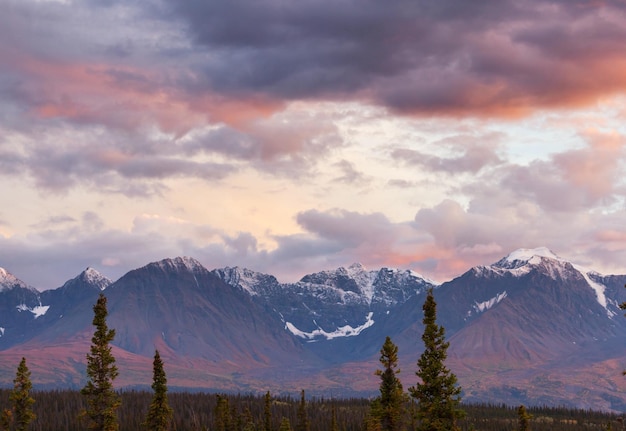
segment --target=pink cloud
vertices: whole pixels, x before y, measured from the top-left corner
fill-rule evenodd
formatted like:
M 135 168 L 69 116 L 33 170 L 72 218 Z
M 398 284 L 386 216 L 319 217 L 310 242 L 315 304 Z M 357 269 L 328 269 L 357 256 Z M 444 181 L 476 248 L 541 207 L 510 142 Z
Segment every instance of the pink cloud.
M 616 133 L 603 133 L 596 131 L 589 131 L 586 136 L 589 147 L 583 149 L 566 152 L 554 156 L 554 162 L 562 171 L 565 179 L 575 187 L 587 195 L 590 201 L 596 201 L 607 198 L 613 193 L 619 177 L 622 173 L 620 169 L 623 158 L 626 153 L 626 140 L 620 135 Z

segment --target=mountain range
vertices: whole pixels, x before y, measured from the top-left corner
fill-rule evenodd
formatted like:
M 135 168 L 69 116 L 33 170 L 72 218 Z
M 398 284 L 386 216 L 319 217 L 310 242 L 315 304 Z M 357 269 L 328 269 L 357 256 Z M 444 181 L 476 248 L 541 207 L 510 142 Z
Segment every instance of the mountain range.
M 209 270 L 192 258 L 180 257 L 159 261 L 131 271 L 113 282 L 90 267 L 60 287 L 39 292 L 0 267 L 0 386 L 11 386 L 20 357 L 25 356 L 36 388 L 81 388 L 85 383 L 86 354 L 91 343 L 93 306 L 100 292 L 106 294 L 109 314 L 106 323 L 117 331 L 112 348 L 120 369 L 117 387 L 146 388 L 150 386 L 153 350 L 158 349 L 164 361 L 170 388 L 213 391 L 295 393 L 304 388 L 312 396 L 375 396 L 380 382 L 374 372 L 379 366 L 379 351 L 386 336 L 390 336 L 399 349 L 401 378 L 406 388 L 416 383 L 416 362 L 422 350 L 422 306 L 428 289 L 433 289 L 437 307 L 437 323 L 444 326 L 450 345 L 446 364 L 459 378 L 464 401 L 535 405 L 565 406 L 615 411 L 626 410 L 626 377 L 621 375 L 626 366 L 626 319 L 618 305 L 626 300 L 626 275 L 603 275 L 560 258 L 546 248 L 517 250 L 491 265 L 473 267 L 455 279 L 439 284 L 411 271 L 385 268 L 370 271 L 359 264 L 307 275 L 295 283 L 280 283 L 274 276 L 236 267 Z

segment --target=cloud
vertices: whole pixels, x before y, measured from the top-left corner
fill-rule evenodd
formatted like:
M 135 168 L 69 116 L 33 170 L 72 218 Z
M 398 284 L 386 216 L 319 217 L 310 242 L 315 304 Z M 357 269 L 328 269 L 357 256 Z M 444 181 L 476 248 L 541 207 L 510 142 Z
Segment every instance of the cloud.
M 360 186 L 366 185 L 370 183 L 370 179 L 362 172 L 358 171 L 354 166 L 354 164 L 344 159 L 343 159 L 333 165 L 338 168 L 342 171 L 342 175 L 334 179 L 334 183 L 335 182 Z
M 598 3 L 533 0 L 521 4 L 510 0 L 500 2 L 445 0 L 434 6 L 431 2 L 399 0 L 382 4 L 374 0 L 356 1 L 308 0 L 289 5 L 272 0 L 246 1 L 242 0 L 184 1 L 165 0 L 152 2 L 82 2 L 77 4 L 24 2 L 0 5 L 0 51 L 3 70 L 0 74 L 0 93 L 5 101 L 27 110 L 34 118 L 59 119 L 79 124 L 99 124 L 129 130 L 156 125 L 160 130 L 180 136 L 207 123 L 239 124 L 279 112 L 291 101 L 357 101 L 382 106 L 407 115 L 442 116 L 516 117 L 547 108 L 585 106 L 609 96 L 622 93 L 626 83 L 624 49 L 626 13 L 622 2 L 610 1 Z
M 620 273 L 626 253 L 626 232 L 623 228 L 624 210 L 604 214 L 600 213 L 555 216 L 528 202 L 502 201 L 498 195 L 488 206 L 476 200 L 467 208 L 450 199 L 432 207 L 419 209 L 412 222 L 393 222 L 381 213 L 361 213 L 340 209 L 322 211 L 311 209 L 297 214 L 297 220 L 303 231 L 289 234 L 272 235 L 275 245 L 269 245 L 250 232 L 226 232 L 216 226 L 195 223 L 183 218 L 146 214 L 135 217 L 131 230 L 111 229 L 97 213 L 87 212 L 75 220 L 36 227 L 27 235 L 0 236 L 0 263 L 16 276 L 40 288 L 52 288 L 75 276 L 88 266 L 94 267 L 113 279 L 117 279 L 127 271 L 167 257 L 190 256 L 198 259 L 209 269 L 227 266 L 240 266 L 275 275 L 282 281 L 293 281 L 312 271 L 334 268 L 360 262 L 372 269 L 383 267 L 413 269 L 435 280 L 444 281 L 461 274 L 472 266 L 493 263 L 515 248 L 547 246 L 563 257 L 607 273 Z
M 460 274 L 473 266 L 493 263 L 515 249 L 547 246 L 561 256 L 567 259 L 605 273 L 622 274 L 626 249 L 619 218 L 626 216 L 623 210 L 605 214 L 600 213 L 586 214 L 576 213 L 559 215 L 543 211 L 538 207 L 526 202 L 501 202 L 496 195 L 491 206 L 482 206 L 480 202 L 473 202 L 467 210 L 455 201 L 445 201 L 434 207 L 419 210 L 415 217 L 415 230 L 430 234 L 431 239 L 417 250 L 423 255 L 430 255 L 436 261 L 427 274 L 439 280 L 445 280 Z
M 496 166 L 504 162 L 498 153 L 501 149 L 500 141 L 502 137 L 498 133 L 486 136 L 469 136 L 457 135 L 433 142 L 430 146 L 433 150 L 444 150 L 452 155 L 440 156 L 408 148 L 396 148 L 391 151 L 391 156 L 394 160 L 407 165 L 418 166 L 433 172 L 441 171 L 450 174 L 468 173 L 476 174 L 485 168 Z
M 146 196 L 160 193 L 164 187 L 164 180 L 171 178 L 197 178 L 207 181 L 221 180 L 236 170 L 232 164 L 197 160 L 185 156 L 181 149 L 177 152 L 170 150 L 167 142 L 157 142 L 143 141 L 144 137 L 138 135 L 134 136 L 98 133 L 89 128 L 81 132 L 77 131 L 73 136 L 83 138 L 78 141 L 64 139 L 64 128 L 48 130 L 40 135 L 36 132 L 21 146 L 10 141 L 3 143 L 0 137 L 0 154 L 4 156 L 0 161 L 0 166 L 4 175 L 28 174 L 40 190 L 45 191 L 65 192 L 79 186 L 86 186 L 91 189 L 106 193 L 121 193 L 131 196 Z M 160 146 L 167 148 L 162 151 Z M 103 140 L 103 135 L 109 139 Z
M 318 250 L 316 244 L 322 247 L 323 253 L 330 256 L 330 262 L 342 261 L 343 264 L 357 262 L 367 265 L 400 264 L 409 266 L 414 264 L 413 253 L 416 247 L 420 246 L 426 239 L 421 233 L 413 230 L 409 223 L 394 223 L 381 213 L 361 213 L 339 209 L 334 209 L 327 211 L 310 210 L 299 213 L 296 218 L 299 225 L 307 231 L 309 235 L 304 237 L 300 241 L 308 241 L 310 250 Z M 282 248 L 278 252 L 282 252 Z
M 198 48 L 212 53 L 211 59 L 196 67 L 196 75 L 204 77 L 206 88 L 234 97 L 250 94 L 261 94 L 284 100 L 322 99 L 337 100 L 346 98 L 364 100 L 410 114 L 423 115 L 517 116 L 531 112 L 537 108 L 579 106 L 622 91 L 625 85 L 623 51 L 625 13 L 623 5 L 614 1 L 595 4 L 535 0 L 521 4 L 513 1 L 491 2 L 447 0 L 439 3 L 398 1 L 383 4 L 373 1 L 306 1 L 291 5 L 269 0 L 255 2 L 218 0 L 208 3 L 197 0 L 173 4 L 172 9 L 186 24 L 190 36 Z
M 280 175 L 287 175 L 291 177 L 307 175 L 315 166 L 320 161 L 336 150 L 344 146 L 344 142 L 328 114 L 318 113 L 310 107 L 293 106 L 283 112 L 264 118 L 240 122 L 235 125 L 223 125 L 189 135 L 189 139 L 184 140 L 182 146 L 189 155 L 204 154 L 217 154 L 234 161 L 247 162 L 249 166 L 264 172 Z
M 38 229 L 55 226 L 67 224 L 76 222 L 76 219 L 70 216 L 66 215 L 58 215 L 56 216 L 52 216 L 45 220 L 35 224 L 31 225 L 32 228 Z
M 623 137 L 616 133 L 588 132 L 585 137 L 586 147 L 562 152 L 552 155 L 548 161 L 535 160 L 527 165 L 509 165 L 500 172 L 500 185 L 519 198 L 533 201 L 550 211 L 565 211 L 570 212 L 588 209 L 598 206 L 608 207 L 624 199 L 624 190 L 618 185 L 624 182 L 620 175 L 625 162 L 625 146 Z
M 51 286 L 100 261 L 114 278 L 123 271 L 171 255 L 192 255 L 210 267 L 235 264 L 295 276 L 310 270 L 353 263 L 408 267 L 442 280 L 475 264 L 487 262 L 514 248 L 545 245 L 565 256 L 615 265 L 624 260 L 623 223 L 626 183 L 624 179 L 623 100 L 617 98 L 626 89 L 626 8 L 622 2 L 542 0 L 514 1 L 303 0 L 298 2 L 226 0 L 188 0 L 45 2 L 0 2 L 0 172 L 7 195 L 39 195 L 38 212 L 23 223 L 16 209 L 4 208 L 0 248 L 1 265 L 39 277 L 36 285 Z M 288 226 L 278 232 L 263 232 L 263 220 L 244 221 L 235 229 L 201 223 L 197 214 L 216 209 L 205 202 L 186 207 L 182 197 L 194 194 L 198 183 L 222 199 L 225 215 L 275 205 Z M 84 196 L 105 206 L 113 193 L 141 199 L 154 214 L 117 214 L 65 209 Z M 596 108 L 595 118 L 571 110 L 578 107 Z M 27 269 L 25 262 L 37 262 L 41 270 Z M 230 205 L 234 198 L 252 203 Z M 271 193 L 277 200 L 263 201 Z

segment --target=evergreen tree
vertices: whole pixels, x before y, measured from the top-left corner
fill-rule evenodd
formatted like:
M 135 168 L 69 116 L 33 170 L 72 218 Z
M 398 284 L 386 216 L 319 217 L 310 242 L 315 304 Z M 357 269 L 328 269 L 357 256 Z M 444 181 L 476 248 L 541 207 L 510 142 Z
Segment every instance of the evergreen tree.
M 378 421 L 380 425 L 380 429 L 386 431 L 396 431 L 402 429 L 402 420 L 404 409 L 404 398 L 403 388 L 401 383 L 397 376 L 401 372 L 398 368 L 398 349 L 388 335 L 380 351 L 380 361 L 383 366 L 383 370 L 376 370 L 376 375 L 380 376 L 381 380 L 380 387 L 380 396 L 371 404 L 371 415 L 373 419 Z
M 380 418 L 381 414 L 380 399 L 376 398 L 371 402 L 370 406 L 370 410 L 365 419 L 365 431 L 382 431 L 381 419 Z
M 300 402 L 298 406 L 297 419 L 296 431 L 310 431 L 310 424 L 307 413 L 306 406 L 305 396 L 305 392 L 303 389 L 301 392 L 301 397 Z
M 289 419 L 286 417 L 282 417 L 281 423 L 279 429 L 279 431 L 292 431 L 292 430 Z
M 13 420 L 13 418 L 12 411 L 8 409 L 4 409 L 0 415 L 0 430 L 3 431 L 10 431 L 10 427 Z
M 115 335 L 115 329 L 108 329 L 106 322 L 107 313 L 107 301 L 105 295 L 101 294 L 93 308 L 94 312 L 93 324 L 96 329 L 92 341 L 90 352 L 87 356 L 87 373 L 89 380 L 81 392 L 87 399 L 87 407 L 83 414 L 89 419 L 88 429 L 98 431 L 117 431 L 119 427 L 116 411 L 120 405 L 120 398 L 113 388 L 113 381 L 118 375 L 118 370 L 115 364 L 115 359 L 112 353 L 110 344 Z
M 337 422 L 337 418 L 336 405 L 334 401 L 332 401 L 331 408 L 331 422 L 330 431 L 339 431 L 338 423 Z
M 626 310 L 626 302 L 622 302 L 619 306 L 622 310 Z M 622 375 L 625 376 L 626 376 L 626 370 L 624 370 L 623 372 L 622 370 Z M 626 288 L 626 284 L 625 283 L 624 288 Z M 625 315 L 626 317 L 626 314 Z
M 519 431 L 530 431 L 530 419 L 533 417 L 527 411 L 524 405 L 520 405 L 517 410 L 519 425 Z
M 144 423 L 145 428 L 152 431 L 165 431 L 169 429 L 173 415 L 173 411 L 169 405 L 167 394 L 167 380 L 163 365 L 159 352 L 156 349 L 153 364 L 153 384 L 152 382 L 153 396 L 152 401 L 149 407 L 146 419 Z
M 215 408 L 214 425 L 214 429 L 217 431 L 228 431 L 230 428 L 230 416 L 229 401 L 227 397 L 221 395 L 217 395 L 217 403 Z
M 271 402 L 271 398 L 270 391 L 267 391 L 267 392 L 264 397 L 264 425 L 263 430 L 266 431 L 271 431 L 272 429 L 272 425 Z
M 242 430 L 245 431 L 253 431 L 257 428 L 255 428 L 255 423 L 253 418 L 252 413 L 249 407 L 246 407 L 243 413 L 242 422 Z
M 414 387 L 409 388 L 410 395 L 418 401 L 416 412 L 418 422 L 417 431 L 451 431 L 460 430 L 455 421 L 464 416 L 463 411 L 459 409 L 461 388 L 457 384 L 457 378 L 444 364 L 447 354 L 449 343 L 445 341 L 445 329 L 436 324 L 436 305 L 432 289 L 430 289 L 423 306 L 424 316 L 423 320 L 424 326 L 424 332 L 422 338 L 425 348 L 417 363 L 419 369 L 416 373 L 420 380 Z
M 8 416 L 14 421 L 16 431 L 23 431 L 27 430 L 30 423 L 35 417 L 31 407 L 35 401 L 30 395 L 30 391 L 33 387 L 30 378 L 31 374 L 26 364 L 26 360 L 23 356 L 17 369 L 16 376 L 14 380 L 14 387 L 9 397 L 12 404 L 12 414 Z

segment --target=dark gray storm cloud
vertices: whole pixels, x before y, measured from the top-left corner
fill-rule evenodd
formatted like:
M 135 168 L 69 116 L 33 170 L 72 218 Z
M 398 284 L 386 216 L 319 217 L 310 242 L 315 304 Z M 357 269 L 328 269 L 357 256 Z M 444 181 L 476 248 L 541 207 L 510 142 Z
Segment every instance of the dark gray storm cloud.
M 603 65 L 608 61 L 621 59 L 626 45 L 623 2 L 578 1 L 574 2 L 534 0 L 528 2 L 447 0 L 438 2 L 393 0 L 388 2 L 309 0 L 300 2 L 225 0 L 205 1 L 171 2 L 172 11 L 185 23 L 196 48 L 206 51 L 208 60 L 195 66 L 197 74 L 211 90 L 239 96 L 261 93 L 279 99 L 302 99 L 359 97 L 403 111 L 428 113 L 459 113 L 515 115 L 538 106 L 568 105 L 625 87 L 626 79 L 619 74 L 606 71 Z M 588 77 L 607 72 L 603 82 L 591 82 Z

